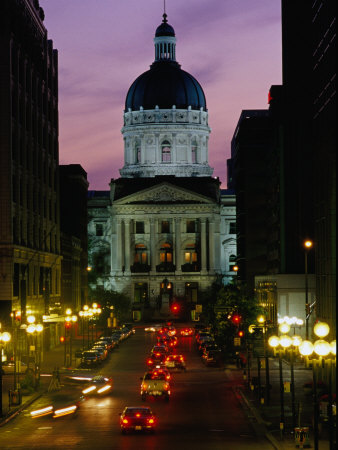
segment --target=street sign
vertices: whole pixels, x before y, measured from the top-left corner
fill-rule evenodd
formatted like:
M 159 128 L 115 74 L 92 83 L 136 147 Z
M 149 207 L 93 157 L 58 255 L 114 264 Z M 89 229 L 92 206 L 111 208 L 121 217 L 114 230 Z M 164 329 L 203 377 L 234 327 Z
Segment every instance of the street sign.
M 290 387 L 291 383 L 287 381 L 284 381 L 284 391 L 285 393 L 289 393 L 290 391 Z
M 202 306 L 201 304 L 197 304 L 196 303 L 195 308 L 196 313 L 202 313 Z

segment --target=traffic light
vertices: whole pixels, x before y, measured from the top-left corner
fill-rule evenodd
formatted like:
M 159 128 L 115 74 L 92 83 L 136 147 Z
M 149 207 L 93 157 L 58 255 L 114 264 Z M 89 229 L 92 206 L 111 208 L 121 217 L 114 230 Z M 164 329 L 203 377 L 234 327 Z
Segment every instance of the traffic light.
M 71 323 L 69 322 L 65 322 L 65 327 L 66 329 L 70 329 L 71 327 Z
M 11 316 L 15 321 L 19 323 L 20 321 L 21 323 L 21 310 L 16 310 L 11 312 Z
M 66 337 L 62 336 L 60 338 L 60 343 L 64 343 L 65 342 L 65 338 Z
M 178 314 L 180 310 L 180 307 L 177 303 L 173 303 L 171 306 L 171 310 L 174 314 Z
M 239 330 L 238 333 L 238 337 L 244 337 L 244 331 L 243 330 Z
M 241 316 L 237 314 L 234 314 L 232 317 L 232 321 L 235 325 L 239 325 L 241 321 Z

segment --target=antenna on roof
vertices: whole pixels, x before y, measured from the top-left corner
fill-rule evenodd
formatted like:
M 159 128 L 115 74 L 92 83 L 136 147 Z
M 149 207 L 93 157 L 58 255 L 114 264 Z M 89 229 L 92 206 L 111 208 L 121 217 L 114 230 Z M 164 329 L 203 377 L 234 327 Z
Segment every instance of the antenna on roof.
M 166 4 L 165 0 L 164 1 L 164 14 L 166 14 Z
M 167 19 L 166 8 L 166 0 L 164 0 L 164 8 L 163 21 L 161 22 L 166 23 L 167 23 Z

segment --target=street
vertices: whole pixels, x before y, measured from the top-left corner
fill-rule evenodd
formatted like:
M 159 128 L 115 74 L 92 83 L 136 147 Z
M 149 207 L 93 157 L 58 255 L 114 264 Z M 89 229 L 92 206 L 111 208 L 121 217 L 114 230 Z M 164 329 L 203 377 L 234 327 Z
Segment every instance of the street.
M 141 377 L 145 371 L 145 360 L 155 341 L 155 336 L 138 329 L 136 334 L 131 337 L 112 353 L 102 367 L 96 371 L 101 374 L 111 376 L 115 382 L 112 395 L 101 398 L 93 397 L 81 402 L 77 414 L 55 419 L 49 416 L 34 419 L 30 418 L 30 411 L 47 406 L 51 401 L 61 407 L 70 404 L 78 399 L 80 395 L 81 385 L 72 383 L 62 378 L 63 387 L 59 392 L 43 396 L 15 419 L 1 429 L 0 446 L 1 450 L 18 449 L 49 449 L 68 448 L 91 449 L 129 449 L 134 448 L 151 450 L 160 449 L 174 449 L 214 450 L 227 448 L 232 449 L 252 449 L 273 448 L 263 436 L 257 437 L 253 426 L 248 419 L 234 388 L 235 382 L 223 369 L 205 367 L 201 361 L 196 349 L 193 337 L 180 339 L 178 351 L 186 356 L 187 372 L 173 374 L 172 395 L 169 404 L 160 399 L 148 399 L 144 404 L 141 400 L 139 390 Z M 119 415 L 125 406 L 149 405 L 158 418 L 158 426 L 154 435 L 140 434 L 122 435 L 119 426 Z

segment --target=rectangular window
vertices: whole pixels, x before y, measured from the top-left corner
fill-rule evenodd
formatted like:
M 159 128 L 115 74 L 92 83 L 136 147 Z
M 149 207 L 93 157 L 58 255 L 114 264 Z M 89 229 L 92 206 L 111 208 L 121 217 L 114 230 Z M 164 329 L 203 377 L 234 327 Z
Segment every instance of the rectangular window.
M 144 222 L 136 221 L 135 230 L 136 234 L 144 234 Z
M 13 295 L 14 297 L 18 297 L 19 295 L 19 278 L 20 280 L 19 273 L 20 267 L 18 263 L 14 263 L 14 267 L 13 282 Z
M 164 233 L 170 233 L 170 225 L 169 221 L 162 221 L 161 224 L 161 232 Z
M 193 220 L 188 220 L 186 223 L 186 232 L 189 233 L 195 233 L 196 229 L 196 225 L 195 227 L 196 222 Z
M 229 234 L 236 234 L 236 222 L 230 222 L 229 227 Z
M 96 236 L 103 236 L 103 224 L 98 224 L 98 223 L 95 225 L 96 229 Z

